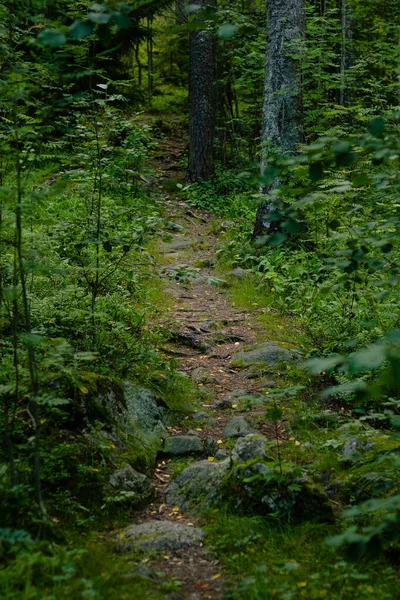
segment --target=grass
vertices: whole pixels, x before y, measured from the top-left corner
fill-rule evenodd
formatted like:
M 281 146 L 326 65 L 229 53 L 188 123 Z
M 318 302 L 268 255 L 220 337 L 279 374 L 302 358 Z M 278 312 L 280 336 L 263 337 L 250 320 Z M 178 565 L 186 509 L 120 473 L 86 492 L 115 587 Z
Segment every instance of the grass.
M 90 538 L 72 539 L 67 546 L 40 544 L 30 547 L 18 553 L 13 563 L 3 565 L 0 571 L 1 600 L 78 600 L 82 599 L 109 600 L 130 600 L 135 597 L 151 600 L 164 600 L 167 592 L 176 590 L 179 586 L 175 581 L 168 582 L 161 573 L 152 579 L 141 576 L 137 569 L 143 560 L 143 556 L 133 554 L 125 555 L 117 555 L 103 538 L 91 534 Z
M 226 571 L 232 578 L 231 588 L 226 597 L 233 600 L 265 600 L 274 598 L 285 600 L 297 598 L 312 599 L 328 598 L 334 600 L 353 598 L 386 600 L 397 597 L 397 587 L 399 583 L 399 576 L 395 569 L 383 561 L 366 563 L 357 567 L 342 561 L 340 556 L 325 542 L 326 538 L 337 533 L 337 527 L 318 524 L 310 522 L 295 526 L 289 523 L 280 523 L 258 517 L 239 517 L 226 514 L 222 511 L 213 513 L 208 516 L 209 521 L 206 528 L 209 542 L 213 551 L 217 555 Z M 381 577 L 384 569 L 385 576 Z
M 278 309 L 273 306 L 273 294 L 268 292 L 265 286 L 260 287 L 257 277 L 249 273 L 242 279 L 238 279 L 233 277 L 229 278 L 230 287 L 228 291 L 228 296 L 231 302 L 238 307 L 246 310 L 255 317 L 257 328 L 257 336 L 259 341 L 272 340 L 281 343 L 286 346 L 299 347 L 307 344 L 306 337 L 299 323 L 294 319 L 280 313 Z

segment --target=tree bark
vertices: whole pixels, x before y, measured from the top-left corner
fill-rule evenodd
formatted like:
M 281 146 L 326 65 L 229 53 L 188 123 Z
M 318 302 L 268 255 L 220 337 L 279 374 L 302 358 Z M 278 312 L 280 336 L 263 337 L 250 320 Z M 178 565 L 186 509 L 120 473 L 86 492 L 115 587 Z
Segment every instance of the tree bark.
M 186 178 L 187 182 L 194 182 L 200 179 L 206 180 L 213 174 L 214 166 L 213 144 L 214 140 L 215 118 L 214 86 L 215 78 L 215 41 L 212 31 L 202 30 L 190 32 L 189 96 L 189 157 Z
M 267 0 L 267 40 L 262 119 L 262 153 L 261 168 L 262 174 L 267 166 L 273 160 L 272 155 L 278 152 L 285 154 L 290 154 L 295 152 L 302 136 L 301 68 L 300 61 L 291 55 L 299 53 L 299 43 L 304 36 L 305 24 L 305 0 Z M 270 202 L 260 203 L 257 213 L 253 237 L 257 237 L 263 233 L 268 224 L 266 217 L 274 208 Z M 262 187 L 262 193 L 267 193 L 278 187 L 280 179 L 276 178 L 270 184 Z
M 352 18 L 349 5 L 348 0 L 342 0 L 341 15 L 341 29 L 342 35 L 341 50 L 340 73 L 340 81 L 339 104 L 343 106 L 348 106 L 350 102 L 350 96 L 351 92 L 349 83 L 346 76 L 349 69 L 352 65 L 353 61 L 352 48 L 353 33 Z

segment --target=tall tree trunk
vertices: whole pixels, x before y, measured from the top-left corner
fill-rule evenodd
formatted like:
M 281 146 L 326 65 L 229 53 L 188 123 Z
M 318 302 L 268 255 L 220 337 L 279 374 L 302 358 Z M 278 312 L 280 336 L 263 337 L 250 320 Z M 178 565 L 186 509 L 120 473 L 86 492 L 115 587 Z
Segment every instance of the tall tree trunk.
M 348 70 L 352 65 L 353 60 L 352 51 L 353 30 L 351 13 L 348 0 L 342 0 L 341 17 L 341 30 L 342 34 L 341 49 L 340 74 L 340 81 L 339 104 L 343 106 L 348 106 L 350 102 L 350 96 L 351 90 L 346 76 Z
M 186 180 L 191 183 L 201 179 L 208 179 L 214 171 L 214 162 L 213 149 L 215 122 L 214 84 L 215 80 L 215 40 L 212 32 L 205 30 L 190 32 L 190 56 L 189 79 L 189 136 L 190 140 L 189 147 L 189 156 Z
M 305 23 L 305 0 L 267 0 L 267 42 L 262 116 L 262 155 L 261 168 L 263 173 L 270 159 L 271 151 L 280 151 L 285 154 L 290 154 L 296 151 L 298 144 L 301 140 L 302 122 L 301 83 L 300 61 L 291 57 L 298 52 L 298 43 L 304 37 Z M 273 210 L 273 206 L 268 201 L 260 204 L 257 213 L 253 237 L 260 236 L 268 225 L 266 217 Z M 278 187 L 280 181 L 276 178 L 271 184 L 262 188 L 262 193 L 267 193 Z

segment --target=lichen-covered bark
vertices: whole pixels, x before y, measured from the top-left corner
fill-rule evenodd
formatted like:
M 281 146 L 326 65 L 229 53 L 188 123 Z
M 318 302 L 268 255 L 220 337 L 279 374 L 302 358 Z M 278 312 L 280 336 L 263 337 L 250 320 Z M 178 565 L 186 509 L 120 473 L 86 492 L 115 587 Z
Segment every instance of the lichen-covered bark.
M 301 139 L 301 72 L 299 59 L 294 56 L 300 52 L 299 44 L 304 35 L 305 23 L 305 0 L 267 0 L 267 41 L 262 119 L 262 172 L 269 161 L 271 150 L 278 149 L 286 153 L 294 153 Z M 259 205 L 254 232 L 255 237 L 261 234 L 265 227 L 264 223 L 265 217 L 271 208 L 267 202 Z M 267 192 L 279 185 L 277 179 L 261 191 Z
M 187 182 L 194 182 L 200 179 L 207 179 L 212 175 L 214 168 L 213 146 L 215 122 L 214 83 L 215 79 L 215 41 L 212 32 L 205 30 L 190 32 L 190 58 L 189 81 L 189 108 L 190 112 L 189 121 L 189 158 L 186 178 Z

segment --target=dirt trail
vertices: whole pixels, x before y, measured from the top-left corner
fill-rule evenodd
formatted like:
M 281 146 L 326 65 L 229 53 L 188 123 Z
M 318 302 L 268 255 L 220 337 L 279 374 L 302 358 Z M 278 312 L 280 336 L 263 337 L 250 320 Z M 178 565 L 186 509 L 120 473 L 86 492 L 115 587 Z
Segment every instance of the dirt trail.
M 249 372 L 231 367 L 230 360 L 234 352 L 246 345 L 251 345 L 256 342 L 257 334 L 253 316 L 235 306 L 229 300 L 221 276 L 216 276 L 214 270 L 216 251 L 219 240 L 212 230 L 211 222 L 215 217 L 192 208 L 166 189 L 172 189 L 171 181 L 184 177 L 184 172 L 180 171 L 179 162 L 188 144 L 184 133 L 175 125 L 175 134 L 161 143 L 152 161 L 164 196 L 162 202 L 165 214 L 178 228 L 172 232 L 169 240 L 159 246 L 160 257 L 159 272 L 165 283 L 165 291 L 172 299 L 173 308 L 168 316 L 168 322 L 160 323 L 173 333 L 172 340 L 165 345 L 164 352 L 176 358 L 180 370 L 187 372 L 201 388 L 208 391 L 212 400 L 205 399 L 202 409 L 213 417 L 213 422 L 197 429 L 198 434 L 204 441 L 209 435 L 217 443 L 223 439 L 223 430 L 228 421 L 239 414 L 239 407 L 233 405 L 232 409 L 216 409 L 211 406 L 213 402 L 236 390 L 243 390 L 250 395 L 262 393 L 263 386 L 268 386 L 268 381 L 249 378 Z M 150 562 L 151 568 L 165 572 L 169 578 L 175 578 L 182 582 L 182 590 L 167 597 L 173 600 L 222 599 L 226 582 L 218 561 L 207 549 L 206 545 L 175 551 Z M 177 508 L 164 505 L 163 492 L 170 480 L 171 461 L 161 459 L 154 473 L 155 501 L 139 517 L 138 521 L 161 520 L 175 521 L 185 524 L 201 526 L 201 522 L 180 513 Z M 263 412 L 256 406 L 247 410 L 245 417 L 257 425 L 257 429 L 269 437 L 273 436 L 271 430 L 262 418 Z M 171 435 L 184 434 L 189 427 L 170 430 Z

